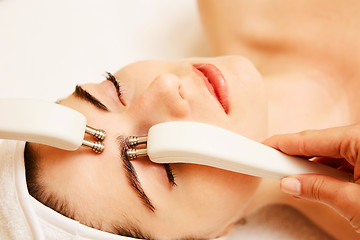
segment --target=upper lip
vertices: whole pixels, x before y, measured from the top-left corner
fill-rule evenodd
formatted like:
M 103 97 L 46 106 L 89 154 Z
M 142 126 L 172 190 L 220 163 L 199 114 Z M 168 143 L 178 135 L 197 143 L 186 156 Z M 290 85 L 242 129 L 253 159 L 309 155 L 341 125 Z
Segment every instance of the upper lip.
M 226 114 L 227 112 L 228 114 L 230 105 L 229 104 L 229 93 L 227 83 L 223 75 L 219 69 L 215 66 L 211 64 L 194 64 L 195 72 L 202 77 L 203 80 L 210 93 L 217 99 L 223 108 Z

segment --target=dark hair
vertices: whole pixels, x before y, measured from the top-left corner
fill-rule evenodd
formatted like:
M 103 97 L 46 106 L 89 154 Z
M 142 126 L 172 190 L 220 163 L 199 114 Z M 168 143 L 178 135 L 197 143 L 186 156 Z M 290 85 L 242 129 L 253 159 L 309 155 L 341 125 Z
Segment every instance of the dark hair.
M 72 219 L 76 218 L 75 217 L 75 212 L 71 209 L 66 201 L 62 201 L 54 194 L 47 192 L 45 184 L 41 180 L 41 176 L 40 172 L 41 168 L 38 161 L 39 157 L 36 152 L 34 146 L 30 143 L 26 143 L 25 148 L 24 154 L 25 168 L 26 180 L 29 193 L 32 196 L 40 202 L 58 212 L 63 215 Z
M 27 187 L 30 195 L 32 196 L 40 202 L 52 209 L 67 217 L 78 221 L 80 219 L 76 219 L 76 214 L 75 210 L 70 207 L 70 205 L 66 199 L 60 199 L 56 193 L 51 193 L 46 186 L 46 184 L 42 181 L 41 176 L 41 167 L 39 163 L 40 158 L 36 150 L 36 146 L 31 143 L 26 143 L 25 147 L 24 156 L 25 168 Z M 114 225 L 111 233 L 119 235 L 124 236 L 143 239 L 152 239 L 151 237 L 142 233 L 138 228 L 134 227 L 128 227 L 126 228 L 118 225 Z M 93 228 L 104 231 L 101 224 L 96 225 L 90 222 L 85 225 Z

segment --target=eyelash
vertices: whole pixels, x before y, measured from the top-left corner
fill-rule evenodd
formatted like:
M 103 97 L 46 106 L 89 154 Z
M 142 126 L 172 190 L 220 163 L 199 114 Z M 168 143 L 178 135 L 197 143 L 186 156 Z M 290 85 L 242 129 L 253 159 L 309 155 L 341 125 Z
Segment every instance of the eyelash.
M 174 174 L 174 172 L 171 166 L 170 165 L 165 163 L 166 164 L 163 164 L 165 169 L 170 182 L 173 186 L 177 186 L 175 179 L 176 179 L 176 174 Z M 124 141 L 121 137 L 121 141 L 123 142 L 121 145 L 121 155 L 122 157 L 127 159 L 127 156 L 126 151 L 128 148 L 124 142 Z M 128 159 L 127 161 L 129 161 Z
M 173 171 L 172 167 L 168 164 L 164 164 L 168 177 L 170 181 L 173 186 L 177 186 L 176 181 L 175 183 L 176 176 Z
M 115 87 L 116 88 L 119 99 L 123 104 L 125 106 L 126 106 L 125 101 L 123 99 L 123 89 L 122 89 L 120 84 L 112 74 L 108 72 L 106 72 L 106 80 L 110 81 L 111 82 L 112 82 Z

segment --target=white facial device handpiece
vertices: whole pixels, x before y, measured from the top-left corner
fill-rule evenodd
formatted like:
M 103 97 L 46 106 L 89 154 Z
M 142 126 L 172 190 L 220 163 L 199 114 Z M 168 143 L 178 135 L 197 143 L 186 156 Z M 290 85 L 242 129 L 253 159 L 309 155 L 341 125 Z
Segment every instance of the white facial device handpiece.
M 89 147 L 95 152 L 100 153 L 104 150 L 104 146 L 101 141 L 105 138 L 105 132 L 86 125 L 86 119 L 84 115 L 70 108 L 57 104 L 38 100 L 18 99 L 0 99 L 0 108 L 1 112 L 0 123 L 0 139 L 18 140 L 39 143 L 66 150 L 73 151 L 77 150 L 82 145 Z M 89 133 L 98 140 L 92 141 L 84 139 L 85 133 Z
M 287 176 L 301 174 L 325 174 L 346 181 L 353 181 L 353 176 L 349 173 L 298 157 L 287 155 L 267 146 L 222 128 L 207 124 L 195 122 L 178 121 L 162 123 L 152 126 L 149 131 L 147 137 L 129 137 L 126 141 L 129 147 L 126 153 L 129 159 L 148 155 L 151 161 L 158 163 L 191 163 L 209 166 L 231 171 L 265 178 L 280 179 Z M 139 148 L 130 148 L 137 145 L 147 143 L 147 148 L 143 149 Z

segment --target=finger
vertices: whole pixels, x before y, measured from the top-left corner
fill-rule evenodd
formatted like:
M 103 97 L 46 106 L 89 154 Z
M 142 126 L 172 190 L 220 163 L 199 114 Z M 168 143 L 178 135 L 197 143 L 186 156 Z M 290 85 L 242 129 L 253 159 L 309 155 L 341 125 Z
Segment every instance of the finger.
M 321 130 L 310 130 L 298 133 L 292 134 L 277 135 L 265 140 L 263 143 L 267 145 L 283 152 L 290 155 L 310 156 L 325 156 L 335 158 L 342 158 L 340 151 L 339 151 L 343 145 L 344 140 L 347 136 L 348 127 L 338 127 L 336 128 L 332 128 Z
M 353 166 L 344 159 L 343 158 L 339 158 L 321 157 L 317 157 L 312 160 L 312 161 L 320 163 L 337 169 L 342 168 L 349 169 L 349 168 L 353 170 L 354 168 Z
M 341 159 L 339 159 L 327 157 L 316 157 L 312 159 L 311 160 L 311 161 L 320 163 L 331 167 L 336 168 L 340 166 L 341 166 L 340 161 L 337 161 Z
M 350 167 L 346 166 L 343 166 L 339 167 L 336 169 L 347 172 L 353 175 L 354 175 L 354 170 L 353 166 Z M 355 180 L 355 177 L 354 178 Z
M 281 180 L 281 190 L 284 192 L 304 199 L 316 201 L 324 203 L 332 207 L 348 220 L 357 230 L 360 226 L 360 204 L 358 200 L 360 197 L 360 185 L 353 183 L 343 182 L 329 176 L 321 175 L 296 175 L 298 176 L 288 177 Z
M 317 157 L 310 160 L 312 161 L 326 165 L 339 170 L 347 172 L 354 175 L 354 166 L 353 166 L 348 162 L 345 159 L 341 158 L 338 159 L 326 157 Z
M 310 160 L 312 161 L 326 165 L 339 170 L 347 172 L 354 175 L 354 166 L 353 166 L 343 158 L 335 159 L 337 158 L 321 157 L 317 157 Z

